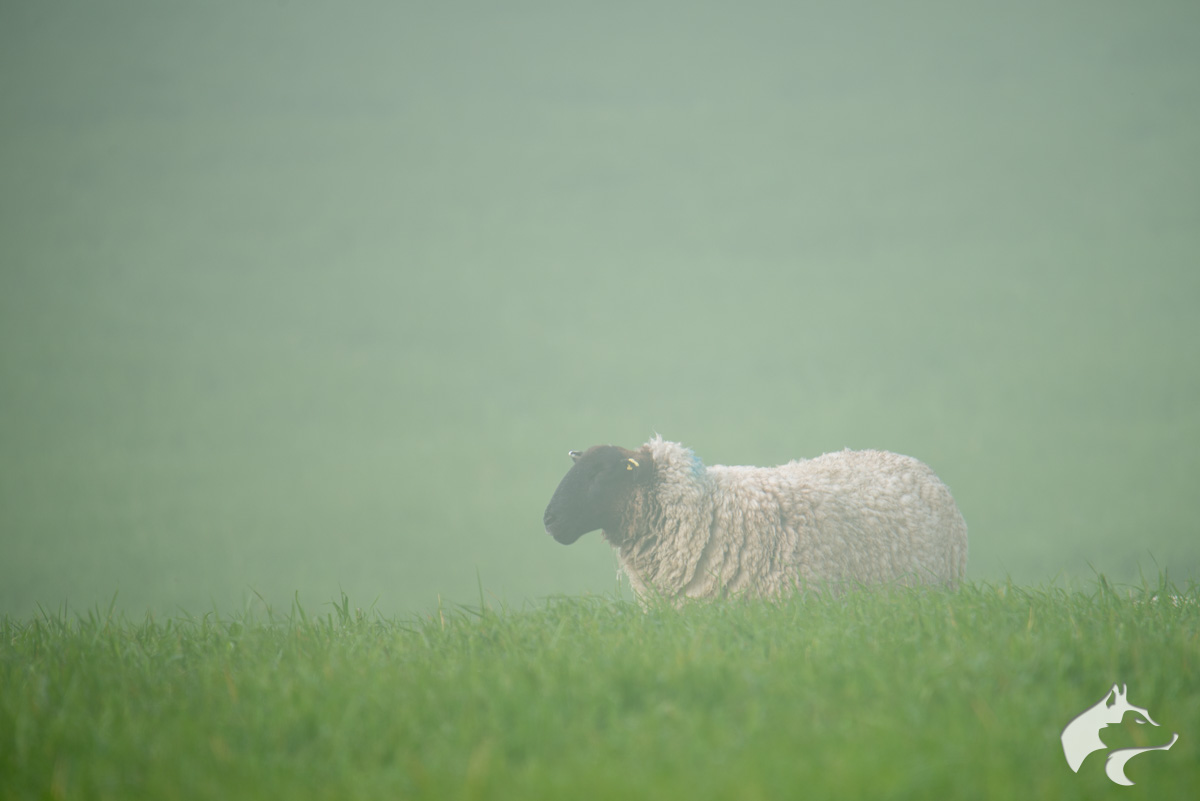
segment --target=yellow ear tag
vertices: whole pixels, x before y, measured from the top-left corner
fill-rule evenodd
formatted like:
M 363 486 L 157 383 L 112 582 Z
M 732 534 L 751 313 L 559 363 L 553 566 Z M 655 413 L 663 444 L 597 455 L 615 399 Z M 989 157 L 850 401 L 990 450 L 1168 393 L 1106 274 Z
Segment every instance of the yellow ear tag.
M 627 470 L 632 470 L 636 467 L 639 467 L 639 463 L 632 458 L 627 459 Z

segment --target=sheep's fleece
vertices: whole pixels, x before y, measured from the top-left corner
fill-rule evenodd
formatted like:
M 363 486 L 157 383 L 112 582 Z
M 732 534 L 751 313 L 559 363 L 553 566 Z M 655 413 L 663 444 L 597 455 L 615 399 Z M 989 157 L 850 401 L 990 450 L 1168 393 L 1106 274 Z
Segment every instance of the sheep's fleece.
M 619 525 L 602 533 L 617 551 L 620 563 L 639 598 L 660 593 L 668 598 L 713 598 L 731 595 L 778 596 L 802 586 L 839 590 L 863 584 L 887 583 L 955 585 L 964 575 L 967 556 L 967 526 L 949 491 L 930 468 L 914 458 L 883 451 L 842 451 L 768 468 L 744 466 L 704 466 L 689 448 L 657 437 L 634 453 L 651 457 L 653 477 L 624 502 Z

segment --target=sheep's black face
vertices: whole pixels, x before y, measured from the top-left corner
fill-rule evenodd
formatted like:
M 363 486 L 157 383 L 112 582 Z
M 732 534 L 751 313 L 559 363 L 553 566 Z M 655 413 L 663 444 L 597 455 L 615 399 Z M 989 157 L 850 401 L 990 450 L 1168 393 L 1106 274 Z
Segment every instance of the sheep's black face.
M 583 453 L 573 451 L 569 454 L 576 462 L 559 484 L 544 514 L 545 529 L 557 542 L 570 545 L 584 534 L 599 529 L 614 530 L 618 524 L 631 495 L 650 467 L 648 454 L 630 451 L 614 446 L 596 446 Z

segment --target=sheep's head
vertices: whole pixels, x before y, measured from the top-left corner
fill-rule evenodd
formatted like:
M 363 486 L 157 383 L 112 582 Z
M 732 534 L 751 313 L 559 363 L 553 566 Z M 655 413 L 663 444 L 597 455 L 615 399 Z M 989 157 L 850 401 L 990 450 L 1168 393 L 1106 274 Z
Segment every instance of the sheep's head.
M 570 455 L 575 463 L 559 484 L 544 514 L 545 530 L 560 543 L 571 544 L 588 532 L 600 529 L 611 532 L 620 525 L 622 516 L 638 488 L 648 481 L 653 471 L 652 459 L 647 451 L 631 451 L 611 445 L 594 446 L 585 452 L 571 451 Z

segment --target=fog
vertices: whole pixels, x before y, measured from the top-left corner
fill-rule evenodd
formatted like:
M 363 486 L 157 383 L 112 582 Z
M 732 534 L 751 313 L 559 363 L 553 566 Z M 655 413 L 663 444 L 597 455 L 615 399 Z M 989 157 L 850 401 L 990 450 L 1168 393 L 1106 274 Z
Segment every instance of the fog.
M 0 7 L 0 614 L 97 605 L 167 615 L 299 600 L 316 611 L 340 593 L 390 615 L 480 599 L 517 606 L 550 595 L 618 592 L 615 557 L 597 533 L 563 548 L 542 531 L 541 513 L 574 450 L 603 442 L 635 447 L 656 433 L 689 444 L 705 462 L 772 464 L 847 447 L 892 449 L 926 460 L 954 491 L 970 528 L 970 578 L 1044 582 L 1093 576 L 1200 578 L 1200 538 L 1193 507 L 1200 470 L 1200 6 L 1194 3 L 348 3 L 20 3 Z

